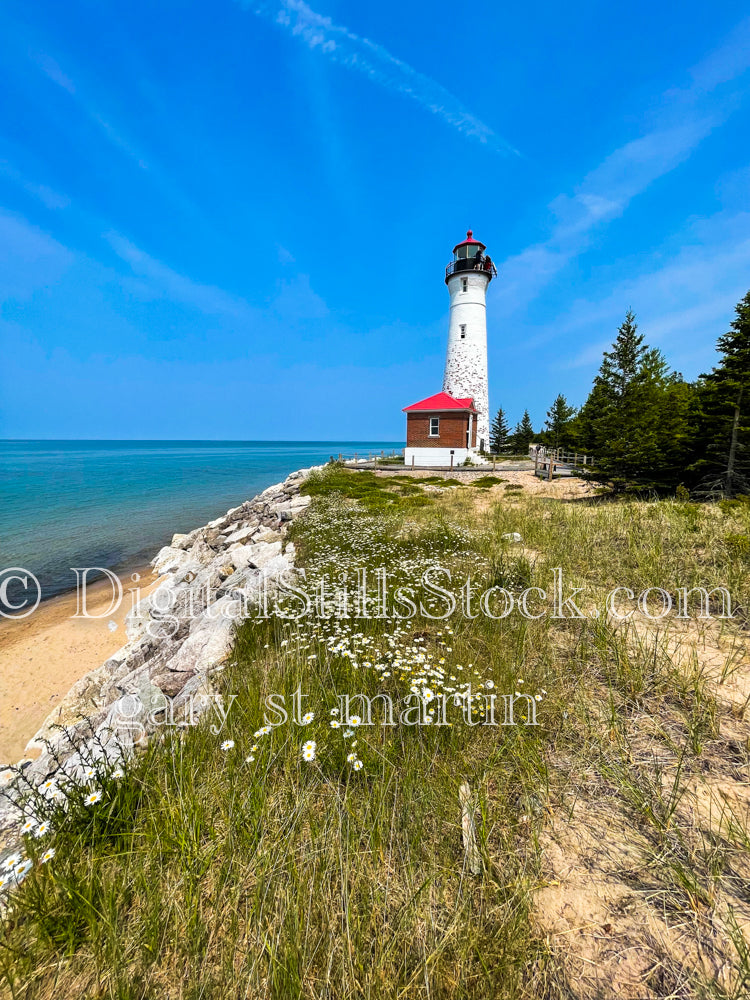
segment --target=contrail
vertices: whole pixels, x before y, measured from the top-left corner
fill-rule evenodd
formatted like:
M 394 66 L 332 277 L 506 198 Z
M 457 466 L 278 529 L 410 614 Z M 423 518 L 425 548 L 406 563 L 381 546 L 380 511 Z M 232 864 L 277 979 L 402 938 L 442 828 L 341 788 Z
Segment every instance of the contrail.
M 239 0 L 241 6 L 285 28 L 305 42 L 310 49 L 319 51 L 337 63 L 359 72 L 386 89 L 404 94 L 463 134 L 475 139 L 496 151 L 505 154 L 518 152 L 488 126 L 469 112 L 456 97 L 441 85 L 392 55 L 380 45 L 353 33 L 343 26 L 334 24 L 330 18 L 316 13 L 302 0 L 282 0 L 256 3 L 251 0 Z

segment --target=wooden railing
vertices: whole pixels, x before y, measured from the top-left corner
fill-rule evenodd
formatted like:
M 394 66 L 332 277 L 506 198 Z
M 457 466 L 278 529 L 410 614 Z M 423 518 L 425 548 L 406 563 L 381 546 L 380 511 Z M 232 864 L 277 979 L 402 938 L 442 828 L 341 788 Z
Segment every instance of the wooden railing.
M 533 455 L 535 463 L 535 475 L 551 479 L 557 467 L 561 467 L 568 471 L 593 465 L 593 456 L 576 452 L 567 452 L 562 449 L 548 449 L 544 447 L 538 447 Z

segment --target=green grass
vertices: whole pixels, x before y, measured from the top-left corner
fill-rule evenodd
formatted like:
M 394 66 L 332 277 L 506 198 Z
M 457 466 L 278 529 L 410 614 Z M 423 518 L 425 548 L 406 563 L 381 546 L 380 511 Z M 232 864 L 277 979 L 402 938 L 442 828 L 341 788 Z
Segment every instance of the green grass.
M 676 667 L 662 642 L 612 626 L 606 619 L 450 618 L 358 619 L 353 604 L 350 619 L 248 620 L 239 628 L 232 662 L 216 680 L 225 696 L 236 695 L 224 732 L 211 734 L 208 719 L 186 732 L 167 732 L 129 765 L 124 779 L 106 781 L 102 802 L 93 808 L 76 801 L 67 816 L 54 815 L 56 857 L 30 874 L 0 932 L 0 969 L 7 996 L 141 998 L 512 998 L 593 996 L 569 981 L 568 950 L 577 946 L 574 935 L 561 947 L 551 945 L 535 914 L 536 892 L 549 878 L 542 846 L 551 814 L 563 817 L 596 786 L 611 800 L 613 831 L 630 826 L 643 860 L 628 876 L 655 913 L 667 906 L 680 918 L 707 910 L 720 922 L 727 903 L 741 907 L 746 821 L 732 812 L 719 833 L 698 835 L 685 811 L 685 789 L 716 757 L 724 712 L 698 663 L 687 672 Z M 315 502 L 290 532 L 309 583 L 364 568 L 386 569 L 393 589 L 434 561 L 448 567 L 458 581 L 470 572 L 479 587 L 547 587 L 553 567 L 562 567 L 567 586 L 587 587 L 586 608 L 612 586 L 727 585 L 743 607 L 750 607 L 747 558 L 733 539 L 750 531 L 748 505 L 725 509 L 669 501 L 571 504 L 524 496 L 477 513 L 478 488 L 424 494 L 419 481 L 333 466 L 304 484 Z M 356 692 L 404 697 L 422 671 L 417 650 L 446 676 L 429 684 L 493 682 L 495 692 L 548 692 L 538 706 L 538 727 L 374 725 L 356 731 L 359 772 L 346 760 L 352 743 L 328 725 L 338 695 Z M 258 738 L 267 694 L 284 694 L 288 705 L 299 687 L 316 718 L 306 727 L 288 723 Z M 466 781 L 474 794 L 481 874 L 469 873 L 462 843 L 458 787 Z M 736 921 L 727 920 L 727 946 L 734 986 L 709 995 L 739 997 L 749 952 Z M 647 765 L 633 727 L 646 715 L 653 720 L 664 774 Z M 709 996 L 698 970 L 688 970 L 684 996 Z M 515 553 L 500 536 L 519 530 L 526 550 Z M 309 738 L 317 742 L 316 761 L 302 761 L 300 747 Z M 436 614 L 441 602 L 425 600 L 425 610 Z

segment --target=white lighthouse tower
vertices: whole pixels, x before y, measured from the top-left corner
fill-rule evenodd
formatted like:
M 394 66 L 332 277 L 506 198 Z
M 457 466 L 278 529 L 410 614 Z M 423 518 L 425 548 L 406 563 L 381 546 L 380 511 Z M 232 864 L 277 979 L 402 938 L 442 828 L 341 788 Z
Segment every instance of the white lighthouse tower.
M 491 259 L 485 255 L 485 245 L 473 238 L 473 233 L 469 229 L 466 240 L 454 246 L 453 261 L 447 266 L 445 279 L 450 295 L 450 316 L 447 351 L 442 390 L 454 398 L 469 397 L 473 400 L 476 411 L 476 448 L 489 450 L 490 423 L 489 418 L 486 315 L 486 290 L 496 271 Z

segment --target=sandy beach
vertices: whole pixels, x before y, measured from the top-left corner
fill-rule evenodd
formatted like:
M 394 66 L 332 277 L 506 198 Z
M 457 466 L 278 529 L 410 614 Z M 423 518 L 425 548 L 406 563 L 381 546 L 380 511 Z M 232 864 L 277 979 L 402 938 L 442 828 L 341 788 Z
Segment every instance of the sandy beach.
M 100 665 L 126 642 L 124 620 L 134 601 L 148 594 L 159 583 L 150 566 L 145 564 L 122 576 L 123 596 L 120 607 L 107 614 L 111 604 L 112 590 L 108 580 L 97 581 L 87 588 L 87 613 L 105 615 L 99 618 L 76 618 L 77 602 L 75 593 L 64 594 L 42 603 L 34 614 L 25 619 L 0 621 L 0 765 L 16 762 L 25 756 L 25 747 L 55 706 L 84 674 Z M 132 573 L 138 573 L 141 579 L 134 583 Z

